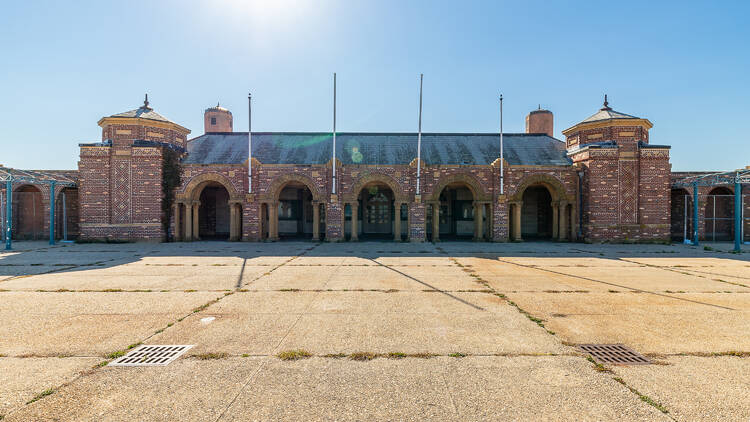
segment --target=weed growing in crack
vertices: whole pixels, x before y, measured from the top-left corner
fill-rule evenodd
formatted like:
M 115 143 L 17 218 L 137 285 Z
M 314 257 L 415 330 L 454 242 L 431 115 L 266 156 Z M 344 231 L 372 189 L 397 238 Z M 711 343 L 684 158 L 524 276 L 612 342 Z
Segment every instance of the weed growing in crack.
M 55 389 L 54 388 L 50 388 L 50 389 L 45 390 L 35 396 L 30 400 L 25 404 L 27 405 L 33 403 L 41 399 L 54 393 Z
M 228 357 L 228 353 L 222 352 L 219 353 L 208 353 L 196 354 L 192 356 L 196 358 L 196 359 L 203 360 L 211 360 L 224 359 Z
M 280 359 L 286 361 L 290 361 L 303 359 L 308 358 L 312 356 L 312 354 L 305 350 L 301 349 L 297 349 L 295 350 L 291 350 L 279 352 L 276 356 Z
M 654 407 L 660 411 L 665 414 L 670 412 L 662 405 L 648 396 L 641 393 L 636 389 L 628 385 L 622 378 L 618 377 L 614 377 L 613 379 L 627 388 L 633 393 L 639 397 L 642 401 Z

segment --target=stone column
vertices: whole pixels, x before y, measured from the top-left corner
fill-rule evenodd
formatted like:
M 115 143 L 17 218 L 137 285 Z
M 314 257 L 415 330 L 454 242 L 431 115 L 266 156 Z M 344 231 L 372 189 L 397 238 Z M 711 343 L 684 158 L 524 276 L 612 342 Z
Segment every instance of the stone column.
M 278 228 L 278 202 L 269 202 L 268 208 L 269 212 L 269 240 L 275 241 L 279 241 Z
M 313 225 L 312 229 L 313 231 L 312 236 L 312 240 L 317 241 L 320 239 L 320 205 L 317 201 L 312 203 L 313 213 Z
M 182 241 L 181 233 L 180 204 L 179 202 L 175 202 L 173 207 L 174 223 L 174 241 Z
M 483 215 L 482 211 L 483 205 L 474 201 L 473 205 L 474 211 L 474 241 L 481 241 L 483 237 L 482 229 L 482 225 L 483 221 L 482 222 Z
M 189 203 L 185 203 L 185 236 L 184 240 L 189 242 L 193 240 L 193 214 L 192 205 Z
M 552 206 L 552 212 L 553 210 L 552 217 L 553 218 L 552 225 L 552 239 L 556 239 L 558 238 L 559 226 L 558 218 L 559 212 L 559 203 L 553 201 Z
M 230 216 L 229 239 L 229 241 L 237 241 L 236 236 L 237 226 L 236 228 L 237 220 L 237 209 L 235 203 L 229 202 Z
M 571 230 L 570 233 L 571 234 L 570 239 L 571 241 L 575 241 L 577 240 L 578 230 L 578 223 L 576 206 L 572 204 L 571 205 L 571 217 L 570 226 Z
M 193 240 L 200 240 L 199 233 L 199 212 L 200 202 L 198 201 L 194 201 L 192 206 L 193 214 Z
M 567 202 L 563 201 L 560 201 L 559 212 L 559 241 L 566 241 L 568 238 L 567 233 L 568 235 L 567 206 Z
M 514 203 L 513 224 L 513 241 L 521 241 L 523 240 L 521 236 L 522 232 L 521 227 L 521 218 L 522 204 L 523 206 L 522 200 L 518 202 Z
M 351 208 L 351 241 L 358 241 L 358 202 L 354 202 L 350 204 Z
M 433 216 L 432 219 L 432 242 L 439 242 L 439 218 L 440 202 L 433 202 L 432 205 Z
M 394 242 L 401 242 L 401 216 L 400 218 L 401 202 L 395 202 L 394 205 L 395 214 L 394 219 Z

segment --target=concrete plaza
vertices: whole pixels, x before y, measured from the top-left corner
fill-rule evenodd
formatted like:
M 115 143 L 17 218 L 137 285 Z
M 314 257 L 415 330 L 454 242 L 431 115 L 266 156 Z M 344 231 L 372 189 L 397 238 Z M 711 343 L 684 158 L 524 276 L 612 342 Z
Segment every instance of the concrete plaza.
M 59 244 L 17 242 L 13 251 L 0 254 L 0 416 L 3 421 L 270 420 L 706 420 L 750 420 L 750 253 L 730 254 L 731 245 L 713 245 L 709 248 L 680 245 L 592 245 L 572 243 L 525 243 L 509 244 L 454 242 L 417 244 L 369 242 L 339 244 L 300 242 L 254 243 L 203 242 L 159 244 Z M 110 367 L 104 363 L 137 344 L 194 344 L 187 354 L 165 367 Z M 587 343 L 624 343 L 655 362 L 645 366 L 597 366 L 574 346 Z M 282 360 L 279 353 L 302 349 L 310 356 L 296 360 Z

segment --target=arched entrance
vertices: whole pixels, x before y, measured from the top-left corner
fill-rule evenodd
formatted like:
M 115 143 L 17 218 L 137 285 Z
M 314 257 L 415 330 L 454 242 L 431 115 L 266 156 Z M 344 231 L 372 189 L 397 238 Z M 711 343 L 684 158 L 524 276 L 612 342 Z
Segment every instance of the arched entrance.
M 704 218 L 705 224 L 705 239 L 711 241 L 728 241 L 734 239 L 734 194 L 728 187 L 716 187 L 709 192 L 706 199 Z
M 78 189 L 74 187 L 65 187 L 57 194 L 57 198 L 55 204 L 55 226 L 56 238 L 66 240 L 73 240 L 77 238 L 79 233 L 79 212 Z
M 45 211 L 41 191 L 35 185 L 23 185 L 13 191 L 12 200 L 12 222 L 13 238 L 21 240 L 30 240 L 43 239 L 47 233 L 44 233 L 44 221 Z
M 691 237 L 692 233 L 692 213 L 693 209 L 692 200 L 687 190 L 682 188 L 671 190 L 670 232 L 672 240 L 681 242 Z
M 229 240 L 230 236 L 230 214 L 229 193 L 223 185 L 215 182 L 210 182 L 205 185 L 200 193 L 199 200 L 200 204 L 198 214 L 198 237 L 203 240 Z
M 307 239 L 311 238 L 313 234 L 314 218 L 320 219 L 319 208 L 316 214 L 314 207 L 320 206 L 317 202 L 313 201 L 312 191 L 304 184 L 296 182 L 290 182 L 279 193 L 277 210 L 278 220 L 278 236 L 281 238 L 294 239 Z
M 427 228 L 429 237 L 434 241 L 444 240 L 479 239 L 483 238 L 482 228 L 478 234 L 476 220 L 479 219 L 483 224 L 486 217 L 483 205 L 476 203 L 472 190 L 465 183 L 459 182 L 446 185 L 440 193 L 437 201 L 433 201 L 430 205 L 430 211 L 427 216 Z
M 577 211 L 575 198 L 566 194 L 566 190 L 560 180 L 548 174 L 533 174 L 524 179 L 508 201 L 509 209 L 509 228 L 510 240 L 521 241 L 527 238 L 532 239 L 552 239 L 562 241 L 573 240 L 577 239 Z
M 553 216 L 552 197 L 550 192 L 544 185 L 535 185 L 529 187 L 523 192 L 522 199 L 523 202 L 521 212 L 521 235 L 523 239 L 530 240 L 553 239 Z
M 242 212 L 243 196 L 236 191 L 230 181 L 219 173 L 205 173 L 193 177 L 184 190 L 184 194 L 178 194 L 172 212 L 175 239 L 188 241 L 206 239 L 238 241 L 242 239 Z
M 384 183 L 374 182 L 366 185 L 361 189 L 357 199 L 359 212 L 356 218 L 362 224 L 350 224 L 349 230 L 356 228 L 360 231 L 356 237 L 374 239 L 390 239 L 394 238 L 394 226 L 397 215 L 394 202 L 394 193 L 390 187 Z M 402 213 L 398 212 L 398 218 L 400 219 Z M 352 219 L 355 217 L 350 211 Z
M 396 181 L 386 174 L 378 173 L 371 173 L 361 176 L 349 192 L 344 197 L 344 236 L 355 242 L 361 237 L 372 239 L 392 239 L 399 243 L 408 232 L 408 206 L 406 198 Z

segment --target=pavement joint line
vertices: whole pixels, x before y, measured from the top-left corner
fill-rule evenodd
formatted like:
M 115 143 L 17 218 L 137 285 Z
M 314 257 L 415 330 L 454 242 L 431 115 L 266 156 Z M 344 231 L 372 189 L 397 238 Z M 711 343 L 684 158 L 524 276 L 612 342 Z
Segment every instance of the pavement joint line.
M 251 375 L 243 386 L 238 389 L 237 393 L 227 405 L 225 409 L 218 416 L 215 421 L 217 422 L 222 418 L 235 402 L 239 396 L 247 387 L 252 380 L 254 380 L 269 360 L 264 360 L 255 372 Z M 302 254 L 298 255 L 291 259 L 281 264 L 267 273 L 262 275 L 251 281 L 252 282 L 258 280 L 259 278 L 288 263 L 300 256 L 318 247 L 322 243 L 316 243 L 314 246 L 302 252 Z M 296 324 L 302 317 L 303 313 L 301 313 L 297 319 L 284 336 L 276 347 L 277 349 L 291 331 Z M 307 307 L 311 306 L 313 299 Z
M 689 275 L 698 277 L 710 280 L 748 288 L 750 288 L 750 286 L 739 283 L 732 282 L 724 280 L 719 280 L 707 277 L 701 274 L 709 274 L 715 276 L 719 276 L 737 278 L 745 278 L 747 277 L 736 276 L 732 276 L 707 272 L 704 272 L 685 268 L 685 271 L 690 271 L 698 273 L 702 273 L 700 274 L 695 274 L 689 273 L 682 271 L 683 267 L 666 267 L 649 264 L 640 263 L 635 261 L 631 261 L 626 258 L 621 258 L 622 261 L 636 263 L 642 265 L 643 267 L 654 268 L 680 274 Z
M 378 263 L 379 265 L 389 269 L 405 277 L 415 281 L 426 286 L 451 298 L 467 305 L 481 311 L 486 311 L 486 309 L 455 296 L 451 294 L 447 291 L 439 289 L 429 284 L 409 275 L 391 267 L 386 266 L 370 258 L 374 262 Z
M 517 310 L 546 331 L 550 335 L 560 340 L 566 347 L 574 347 L 568 345 L 566 341 L 562 341 L 556 334 L 545 327 L 542 319 L 533 316 L 503 294 L 496 292 L 495 295 L 507 301 L 510 305 L 514 306 Z M 628 388 L 631 392 L 644 402 L 656 408 L 673 420 L 675 419 L 669 414 L 668 410 L 659 403 L 655 402 L 647 396 L 645 396 L 633 388 L 629 386 L 619 377 L 611 377 L 616 381 Z M 613 371 L 608 367 L 594 362 L 592 367 L 595 372 L 613 374 Z M 473 267 L 468 267 L 470 273 L 475 274 L 478 282 L 485 284 L 491 289 L 494 290 L 487 282 L 477 275 Z M 450 258 L 457 266 L 467 268 L 460 264 L 454 256 Z M 576 356 L 593 360 L 581 353 L 575 353 Z M 438 247 L 439 252 L 445 253 L 445 251 Z M 498 257 L 497 259 L 502 262 L 509 262 L 503 260 Z
M 672 299 L 694 303 L 712 307 L 734 311 L 736 311 L 736 309 L 719 305 L 683 298 L 668 295 L 657 292 L 640 289 L 626 286 L 604 281 L 581 276 L 568 274 L 548 269 L 549 268 L 531 266 L 510 261 L 497 257 L 498 261 L 513 265 L 537 270 L 565 276 L 613 286 L 628 290 L 651 294 Z

